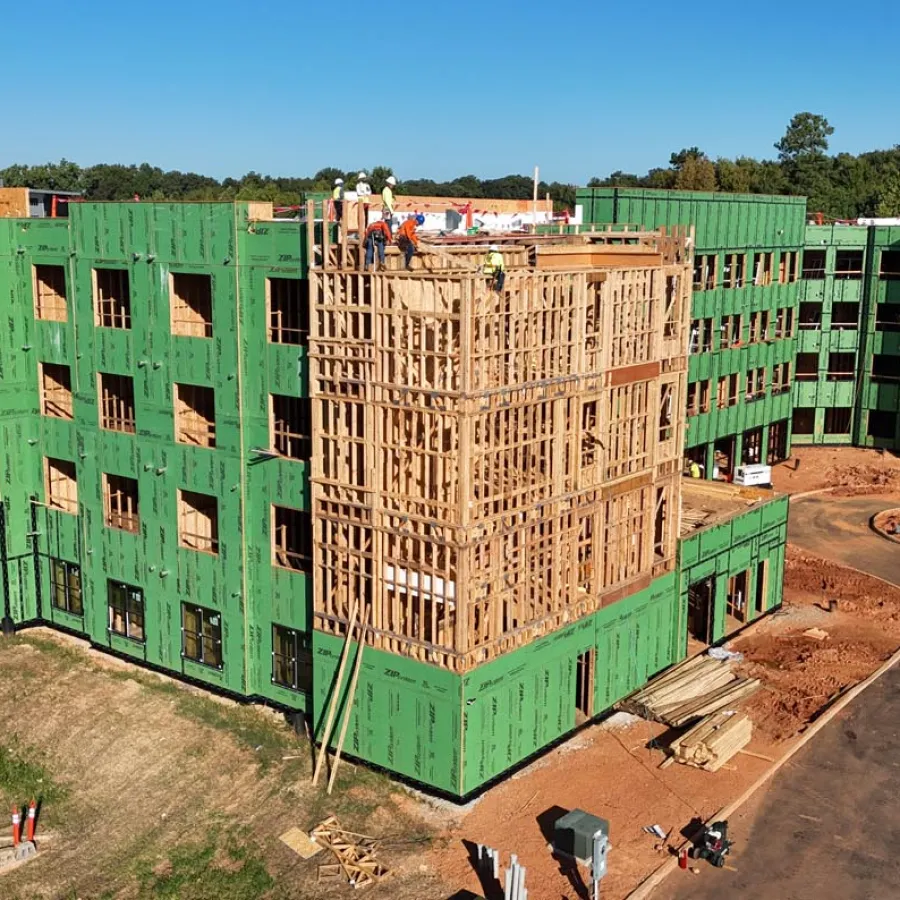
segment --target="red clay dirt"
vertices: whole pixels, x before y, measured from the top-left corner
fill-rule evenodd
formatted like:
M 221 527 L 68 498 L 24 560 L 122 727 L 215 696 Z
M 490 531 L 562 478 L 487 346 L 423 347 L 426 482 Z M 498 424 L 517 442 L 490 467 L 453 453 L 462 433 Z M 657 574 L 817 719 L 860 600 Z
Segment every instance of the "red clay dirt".
M 528 895 L 546 900 L 586 897 L 583 887 L 575 888 L 548 851 L 549 826 L 558 815 L 577 807 L 610 819 L 613 850 L 602 893 L 606 900 L 620 900 L 666 859 L 665 853 L 654 849 L 656 839 L 642 831 L 644 825 L 658 824 L 674 836 L 695 816 L 707 818 L 747 788 L 770 764 L 764 760 L 740 754 L 716 774 L 676 765 L 660 771 L 663 752 L 647 747 L 666 730 L 663 726 L 641 721 L 616 732 L 595 724 L 488 793 L 439 841 L 427 860 L 450 887 L 481 893 L 463 841 L 481 842 L 501 851 L 504 865 L 513 851 L 527 870 Z M 808 722 L 844 689 L 866 677 L 900 645 L 900 589 L 788 546 L 783 611 L 758 623 L 728 645 L 745 654 L 740 669 L 761 679 L 764 687 L 743 706 L 754 722 L 754 737 L 747 750 L 777 759 Z M 803 635 L 812 626 L 828 632 L 821 642 Z M 830 599 L 839 601 L 836 612 L 826 611 Z
M 900 493 L 900 459 L 891 452 L 849 447 L 795 447 L 789 460 L 773 467 L 772 476 L 773 487 L 779 491 L 793 494 L 836 487 L 835 496 L 855 496 L 867 494 L 882 494 Z

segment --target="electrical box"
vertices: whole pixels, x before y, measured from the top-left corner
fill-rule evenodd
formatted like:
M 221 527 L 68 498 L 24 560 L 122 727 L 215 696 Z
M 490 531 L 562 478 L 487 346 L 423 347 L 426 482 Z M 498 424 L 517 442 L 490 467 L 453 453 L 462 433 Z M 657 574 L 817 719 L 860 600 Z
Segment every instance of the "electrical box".
M 609 822 L 603 819 L 578 809 L 574 809 L 555 821 L 554 828 L 553 846 L 555 851 L 588 862 L 592 859 L 593 852 L 594 836 L 600 833 L 608 839 L 609 833 Z

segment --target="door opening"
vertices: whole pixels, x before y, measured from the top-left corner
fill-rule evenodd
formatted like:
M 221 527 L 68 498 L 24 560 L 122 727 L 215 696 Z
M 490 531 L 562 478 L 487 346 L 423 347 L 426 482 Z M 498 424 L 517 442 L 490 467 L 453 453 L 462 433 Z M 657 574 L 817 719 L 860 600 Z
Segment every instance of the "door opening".
M 713 599 L 715 595 L 715 578 L 711 576 L 688 586 L 688 630 L 690 636 L 706 644 L 712 643 Z
M 768 591 L 767 579 L 768 569 L 767 560 L 758 561 L 756 577 L 755 612 L 760 615 L 765 611 L 766 603 L 766 599 Z
M 575 701 L 576 711 L 576 723 L 581 724 L 593 717 L 594 676 L 595 664 L 595 650 L 592 649 L 578 655 L 576 667 Z
M 730 577 L 728 581 L 726 600 L 726 617 L 729 625 L 727 632 L 734 630 L 747 620 L 747 610 L 748 594 L 747 590 L 748 580 L 748 569 Z

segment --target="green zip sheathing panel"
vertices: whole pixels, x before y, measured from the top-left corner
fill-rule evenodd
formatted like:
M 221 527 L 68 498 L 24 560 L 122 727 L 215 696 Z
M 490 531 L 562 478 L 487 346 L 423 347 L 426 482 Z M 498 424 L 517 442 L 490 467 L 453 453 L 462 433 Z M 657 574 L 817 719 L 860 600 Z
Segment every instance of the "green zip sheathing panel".
M 40 578 L 25 603 L 11 587 L 16 622 L 39 617 L 81 633 L 118 652 L 240 694 L 257 695 L 304 710 L 307 695 L 272 684 L 272 623 L 309 634 L 310 576 L 271 564 L 271 504 L 309 510 L 308 464 L 257 452 L 269 447 L 269 394 L 307 396 L 306 346 L 269 343 L 267 335 L 266 278 L 305 278 L 305 240 L 298 222 L 250 222 L 247 204 L 73 204 L 70 220 L 4 220 L 1 270 L 5 294 L 17 302 L 13 346 L 34 345 L 9 357 L 3 425 L 11 430 L 7 446 L 24 448 L 6 456 L 10 569 L 34 585 L 29 568 L 37 557 Z M 183 337 L 170 333 L 169 275 L 176 272 L 209 275 L 212 287 L 212 338 Z M 215 394 L 216 448 L 177 444 L 174 432 L 174 384 L 210 386 Z M 177 493 L 179 488 L 217 497 L 220 548 L 215 555 L 177 546 Z M 182 657 L 181 602 L 195 603 L 222 615 L 222 668 L 202 665 Z M 92 269 L 107 267 L 128 270 L 131 301 L 131 329 L 96 328 L 94 323 Z M 37 543 L 28 538 L 31 495 L 43 501 L 43 456 L 73 461 L 78 472 L 79 516 L 36 506 Z M 97 372 L 134 377 L 136 434 L 124 434 L 99 428 Z M 103 526 L 102 474 L 124 475 L 138 480 L 141 528 L 137 535 Z M 69 297 L 68 322 L 35 321 L 32 303 L 32 264 L 66 265 Z M 108 631 L 108 578 L 138 587 L 144 592 L 145 642 L 132 641 Z M 69 365 L 72 375 L 74 420 L 38 416 L 37 374 L 39 362 Z M 49 604 L 50 557 L 76 563 L 81 567 L 84 615 L 76 617 Z M 13 418 L 17 402 L 25 413 Z
M 67 265 L 69 256 L 69 227 L 65 220 L 0 219 L 0 301 L 5 325 L 0 336 L 0 460 L 2 467 L 0 494 L 3 504 L 0 540 L 4 581 L 3 615 L 9 615 L 14 622 L 30 621 L 42 615 L 40 595 L 35 589 L 35 567 L 37 559 L 30 534 L 33 530 L 31 497 L 40 495 L 42 488 L 41 452 L 39 442 L 37 358 L 45 344 L 52 358 L 62 358 L 70 352 L 64 327 L 57 323 L 45 323 L 53 326 L 46 335 L 35 328 L 31 274 L 33 264 Z
M 797 349 L 798 370 L 793 389 L 795 443 L 801 444 L 848 444 L 895 449 L 900 443 L 900 277 L 882 275 L 883 253 L 900 253 L 900 228 L 835 225 L 806 227 L 807 260 L 816 254 L 816 265 L 807 264 L 801 284 L 801 306 Z M 881 368 L 873 375 L 876 357 Z M 848 318 L 848 310 L 856 314 Z
M 605 187 L 577 189 L 575 203 L 583 208 L 583 222 L 628 224 L 653 228 L 692 224 L 695 228 L 696 252 L 705 253 L 728 249 L 780 248 L 793 249 L 803 247 L 806 209 L 806 198 L 791 196 Z
M 714 288 L 694 289 L 692 301 L 692 327 L 711 319 L 713 337 L 708 352 L 698 343 L 690 355 L 688 380 L 698 392 L 705 386 L 709 399 L 704 412 L 689 413 L 685 445 L 691 456 L 704 465 L 707 478 L 713 476 L 716 442 L 728 447 L 732 465 L 738 462 L 774 462 L 790 455 L 792 407 L 790 390 L 772 389 L 773 366 L 792 362 L 796 351 L 794 334 L 773 335 L 778 312 L 790 310 L 796 323 L 800 283 L 779 284 L 777 277 L 783 254 L 801 254 L 805 239 L 806 198 L 781 196 L 622 188 L 587 188 L 576 191 L 576 203 L 582 207 L 583 222 L 651 227 L 695 226 L 696 254 L 716 257 L 717 275 Z M 773 253 L 773 284 L 755 285 L 751 267 L 754 253 Z M 745 254 L 743 287 L 725 287 L 723 277 L 728 254 Z M 737 373 L 740 379 L 735 402 L 720 408 L 717 402 L 719 381 Z M 723 317 L 741 315 L 740 345 L 733 347 L 723 346 Z M 766 312 L 769 317 L 769 339 L 750 342 L 750 316 Z M 747 390 L 747 374 L 758 368 L 765 368 L 765 394 L 757 397 Z M 750 452 L 746 434 L 760 429 L 761 454 L 757 457 Z
M 678 546 L 678 566 L 681 607 L 686 611 L 690 586 L 713 578 L 713 597 L 711 638 L 713 642 L 720 641 L 737 627 L 729 624 L 726 615 L 726 601 L 729 578 L 745 571 L 749 572 L 746 594 L 746 623 L 781 605 L 782 599 L 784 558 L 789 504 L 787 496 L 781 496 L 719 523 L 702 529 L 680 540 Z M 764 588 L 757 604 L 757 587 L 761 563 L 766 563 Z M 682 630 L 682 637 L 686 639 L 688 631 Z
M 595 650 L 594 710 L 597 715 L 678 659 L 682 643 L 677 630 L 681 615 L 675 573 L 669 573 L 634 595 L 461 676 L 428 664 L 370 648 L 365 649 L 344 752 L 458 797 L 471 793 L 576 728 L 575 671 L 579 654 Z M 319 734 L 333 694 L 344 640 L 316 631 L 314 635 L 314 719 Z M 342 711 L 356 649 L 354 642 L 338 698 L 338 709 Z
M 675 572 L 656 579 L 648 588 L 613 604 L 534 643 L 507 654 L 462 676 L 466 721 L 463 745 L 464 794 L 471 792 L 577 727 L 575 678 L 578 655 L 595 650 L 594 713 L 599 715 L 661 670 L 681 659 L 678 632 L 680 613 Z

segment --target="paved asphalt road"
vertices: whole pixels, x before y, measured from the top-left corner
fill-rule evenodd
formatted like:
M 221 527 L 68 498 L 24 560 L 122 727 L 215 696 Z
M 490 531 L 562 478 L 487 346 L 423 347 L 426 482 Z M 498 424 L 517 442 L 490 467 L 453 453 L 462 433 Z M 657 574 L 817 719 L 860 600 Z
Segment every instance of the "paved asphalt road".
M 699 875 L 676 869 L 653 895 L 660 900 L 890 900 L 900 895 L 900 668 L 899 664 L 868 688 L 777 773 L 763 799 L 758 814 L 747 823 L 732 820 L 736 845 L 728 863 L 738 871 L 718 870 L 701 861 Z
M 874 533 L 868 525 L 871 517 L 884 509 L 899 505 L 898 501 L 869 496 L 831 499 L 814 496 L 792 501 L 788 529 L 788 541 L 817 554 L 865 571 L 900 585 L 900 546 Z

